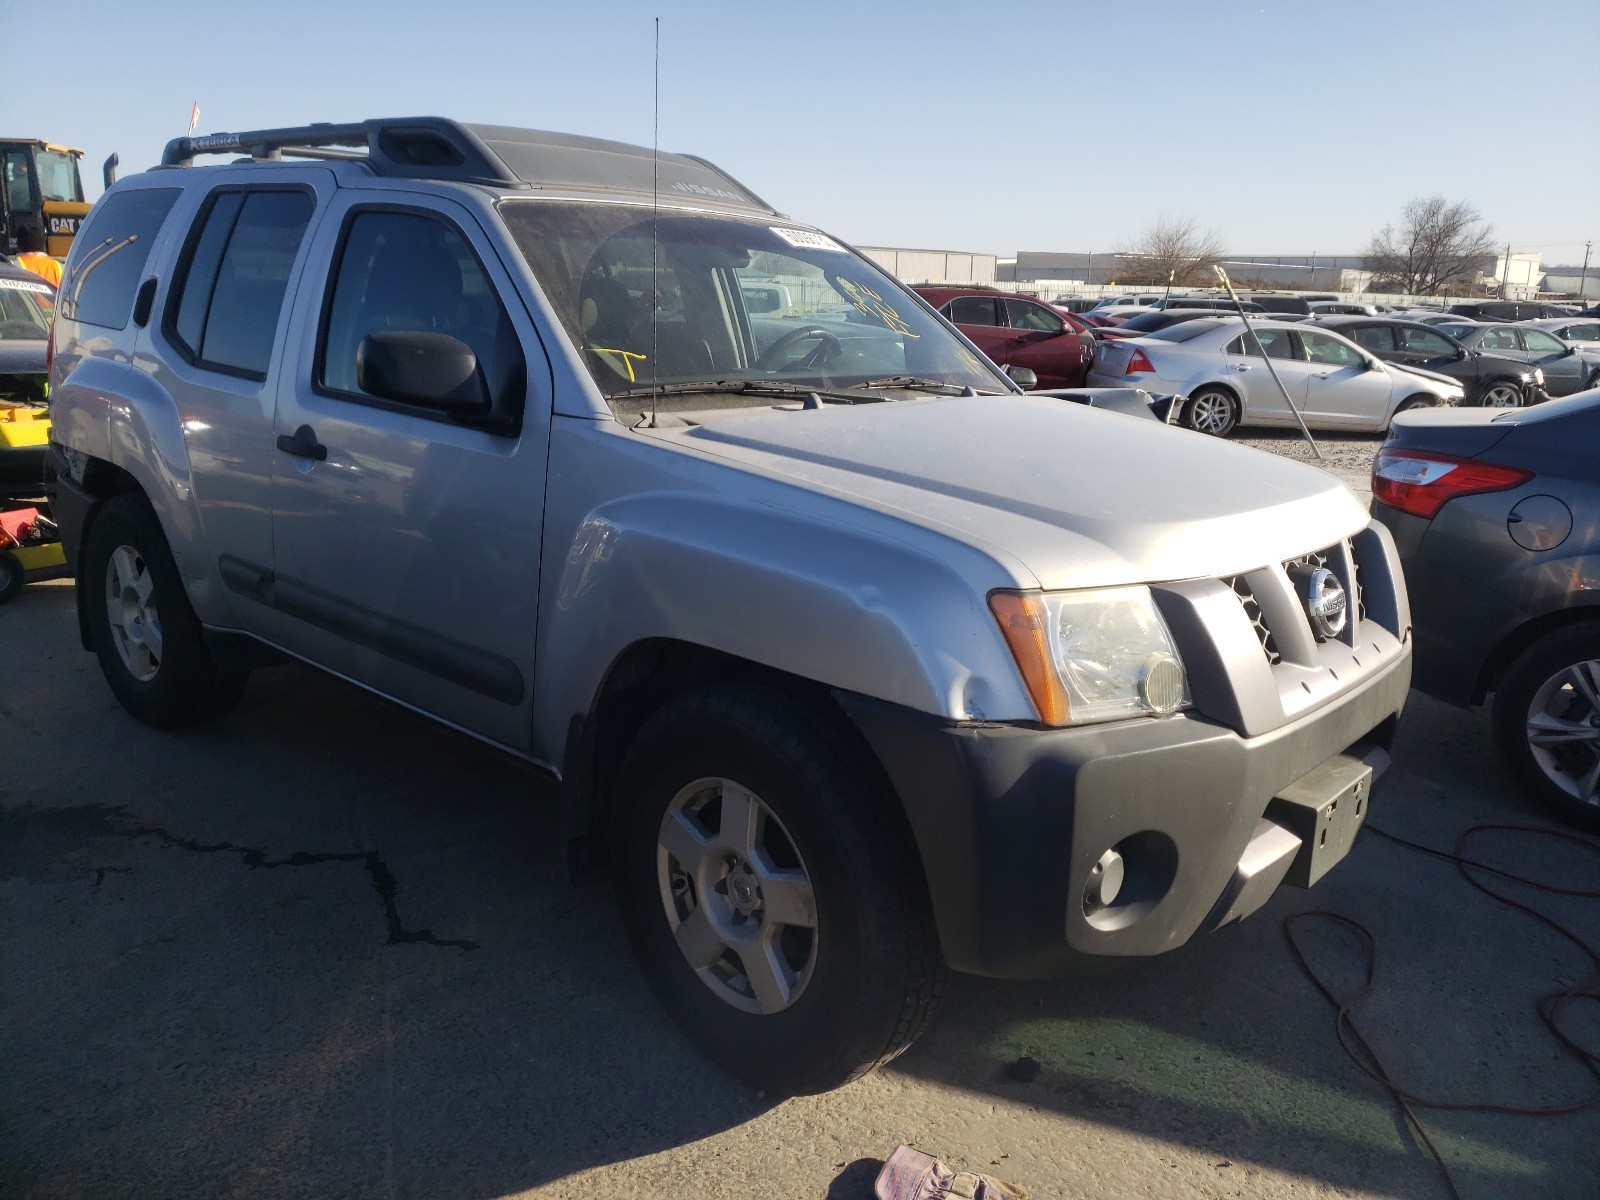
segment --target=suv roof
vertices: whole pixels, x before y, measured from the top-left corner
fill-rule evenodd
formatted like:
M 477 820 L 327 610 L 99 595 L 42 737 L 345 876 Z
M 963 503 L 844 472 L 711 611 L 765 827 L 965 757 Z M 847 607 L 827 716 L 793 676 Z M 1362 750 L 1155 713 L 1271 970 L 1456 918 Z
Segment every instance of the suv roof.
M 781 215 L 743 184 L 704 159 L 595 138 L 502 126 L 463 124 L 446 117 L 375 118 L 356 123 L 311 125 L 172 139 L 164 150 L 161 167 L 189 167 L 199 155 L 246 153 L 252 161 L 273 161 L 286 157 L 359 161 L 378 176 L 464 182 L 517 190 L 563 188 L 692 199 L 773 215 Z

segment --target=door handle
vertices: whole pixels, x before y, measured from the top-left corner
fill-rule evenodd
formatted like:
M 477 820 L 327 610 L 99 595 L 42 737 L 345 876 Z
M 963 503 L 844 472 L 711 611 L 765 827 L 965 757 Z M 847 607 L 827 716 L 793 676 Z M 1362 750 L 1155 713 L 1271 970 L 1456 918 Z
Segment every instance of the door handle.
M 276 440 L 276 445 L 279 450 L 296 457 L 325 461 L 327 457 L 327 448 L 317 440 L 314 430 L 308 424 L 302 424 L 293 435 L 279 435 Z
M 1332 373 L 1331 372 L 1317 373 L 1314 377 L 1318 379 L 1327 379 L 1331 377 Z
M 1238 372 L 1247 372 L 1253 368 L 1248 364 L 1237 364 L 1234 369 Z

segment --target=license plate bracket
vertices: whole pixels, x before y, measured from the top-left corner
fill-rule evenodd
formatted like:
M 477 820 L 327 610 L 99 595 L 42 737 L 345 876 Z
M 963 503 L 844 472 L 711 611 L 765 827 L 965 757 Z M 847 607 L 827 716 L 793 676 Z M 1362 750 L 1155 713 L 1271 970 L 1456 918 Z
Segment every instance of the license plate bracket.
M 1302 844 L 1283 881 L 1287 885 L 1305 888 L 1313 885 L 1348 853 L 1366 816 L 1372 788 L 1387 768 L 1390 758 L 1382 748 L 1375 747 L 1337 754 L 1284 789 L 1269 804 L 1264 816 L 1298 836 Z

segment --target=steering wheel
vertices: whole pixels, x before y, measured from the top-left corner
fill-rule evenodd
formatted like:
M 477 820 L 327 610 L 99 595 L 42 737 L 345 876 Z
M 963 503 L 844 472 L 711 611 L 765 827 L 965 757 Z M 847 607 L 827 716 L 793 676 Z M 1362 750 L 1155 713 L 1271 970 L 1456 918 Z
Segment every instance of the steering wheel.
M 810 339 L 817 339 L 821 344 L 813 354 L 824 350 L 829 357 L 842 353 L 842 345 L 835 335 L 821 326 L 810 325 L 795 329 L 782 336 L 759 355 L 754 364 L 757 370 L 771 371 L 781 361 L 785 353 L 800 342 Z

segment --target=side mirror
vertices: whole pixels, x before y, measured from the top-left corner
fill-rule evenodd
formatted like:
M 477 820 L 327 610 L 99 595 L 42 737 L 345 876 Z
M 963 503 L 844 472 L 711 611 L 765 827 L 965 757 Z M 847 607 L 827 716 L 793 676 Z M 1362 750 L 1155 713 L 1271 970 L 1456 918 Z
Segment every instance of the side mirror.
M 1023 390 L 1030 390 L 1037 386 L 1038 380 L 1035 372 L 1028 368 L 1014 365 L 1007 365 L 1004 369 L 1006 375 Z
M 362 390 L 378 397 L 437 409 L 460 418 L 484 417 L 490 414 L 492 403 L 487 384 L 473 349 L 452 335 L 429 331 L 386 331 L 366 335 L 358 347 L 356 365 L 357 384 Z
M 1457 347 L 1454 358 L 1458 361 L 1464 360 L 1470 357 L 1470 351 L 1465 347 Z

